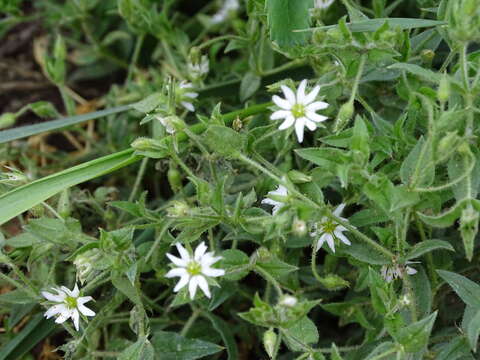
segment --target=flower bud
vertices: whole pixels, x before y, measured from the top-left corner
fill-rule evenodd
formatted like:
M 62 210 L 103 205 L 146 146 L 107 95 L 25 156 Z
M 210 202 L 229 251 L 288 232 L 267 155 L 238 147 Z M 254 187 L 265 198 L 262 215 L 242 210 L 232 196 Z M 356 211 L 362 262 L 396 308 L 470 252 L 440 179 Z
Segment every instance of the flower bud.
M 167 209 L 167 215 L 170 217 L 183 217 L 188 215 L 190 210 L 190 208 L 185 202 L 181 201 L 172 201 L 172 205 L 168 208 Z
M 155 143 L 154 139 L 144 137 L 140 137 L 135 140 L 131 143 L 131 147 L 139 151 L 146 151 L 151 150 Z
M 335 125 L 334 130 L 336 133 L 342 130 L 344 127 L 352 117 L 354 113 L 354 108 L 353 101 L 348 101 L 347 103 L 343 104 L 338 113 Z
M 44 215 L 45 211 L 45 209 L 43 205 L 42 204 L 38 204 L 36 205 L 30 209 L 29 208 L 29 213 L 34 217 L 41 217 Z
M 312 177 L 305 174 L 299 171 L 295 170 L 292 170 L 288 172 L 288 178 L 294 183 L 298 184 L 311 182 L 312 181 Z
M 307 232 L 307 226 L 306 222 L 297 218 L 295 218 L 292 224 L 292 231 L 294 235 L 299 236 L 305 236 Z
M 435 56 L 435 52 L 430 49 L 424 49 L 423 51 L 422 49 L 420 56 L 423 63 L 427 64 L 431 64 Z
M 450 95 L 450 83 L 448 78 L 446 74 L 443 74 L 442 78 L 441 78 L 439 86 L 437 92 L 437 99 L 441 102 L 439 103 L 444 103 L 449 99 Z
M 437 147 L 437 153 L 439 158 L 443 158 L 446 157 L 454 151 L 455 151 L 456 145 L 459 142 L 460 138 L 457 133 L 456 131 L 452 132 L 447 132 L 447 134 L 441 139 L 440 140 Z
M 167 173 L 167 177 L 171 188 L 174 192 L 179 192 L 182 187 L 182 178 L 180 173 L 173 163 L 170 163 L 169 169 Z
M 265 332 L 263 338 L 263 343 L 265 350 L 271 359 L 272 358 L 273 358 L 274 353 L 277 339 L 277 335 L 276 334 L 272 328 L 271 328 Z
M 0 117 L 0 129 L 2 129 L 14 125 L 16 119 L 16 115 L 13 113 L 8 112 L 3 114 Z
M 298 303 L 298 299 L 296 297 L 289 295 L 284 295 L 280 300 L 278 304 L 281 306 L 288 307 L 293 307 Z
M 57 208 L 57 210 L 59 214 L 62 218 L 66 218 L 70 216 L 71 212 L 71 208 L 69 198 L 69 191 L 70 190 L 66 189 L 65 190 L 61 192 L 60 197 L 58 201 Z
M 460 230 L 464 246 L 467 259 L 470 261 L 472 260 L 474 247 L 474 241 L 476 236 L 478 232 L 478 223 L 480 219 L 480 214 L 469 204 L 462 212 L 460 219 Z

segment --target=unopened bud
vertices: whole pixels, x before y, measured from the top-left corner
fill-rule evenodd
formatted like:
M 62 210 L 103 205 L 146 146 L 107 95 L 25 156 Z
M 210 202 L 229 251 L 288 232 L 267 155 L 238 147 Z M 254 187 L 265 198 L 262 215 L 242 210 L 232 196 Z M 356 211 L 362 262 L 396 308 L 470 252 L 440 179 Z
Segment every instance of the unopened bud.
M 307 225 L 305 221 L 295 218 L 292 224 L 292 231 L 294 235 L 299 236 L 305 236 L 307 232 Z
M 312 181 L 312 177 L 305 174 L 299 171 L 295 170 L 292 170 L 288 172 L 288 178 L 294 183 L 298 184 L 311 182 Z
M 190 208 L 185 202 L 181 201 L 173 201 L 171 206 L 167 209 L 167 215 L 170 217 L 183 217 L 188 215 Z
M 41 217 L 44 215 L 45 211 L 45 209 L 43 205 L 41 204 L 37 204 L 29 210 L 29 213 L 34 217 Z
M 437 97 L 440 102 L 440 103 L 444 103 L 449 99 L 450 95 L 450 83 L 447 75 L 445 74 L 441 77 L 440 83 L 437 92 Z
M 348 101 L 347 103 L 343 104 L 338 113 L 334 129 L 334 132 L 340 132 L 352 117 L 354 113 L 354 108 L 353 101 Z
M 143 151 L 147 151 L 151 149 L 155 142 L 154 139 L 143 137 L 139 137 L 141 138 L 138 138 L 131 143 L 131 147 L 135 149 L 136 150 Z
M 296 297 L 289 295 L 285 295 L 280 299 L 279 304 L 280 306 L 289 307 L 293 307 L 298 303 L 298 299 Z
M 61 192 L 60 197 L 58 201 L 57 208 L 57 210 L 59 214 L 62 218 L 66 218 L 70 216 L 71 212 L 71 208 L 69 198 L 69 191 L 70 190 L 66 189 L 65 190 Z
M 474 247 L 474 241 L 476 236 L 478 232 L 478 223 L 480 219 L 479 213 L 469 204 L 462 212 L 460 219 L 460 230 L 464 246 L 467 259 L 470 261 L 472 260 Z
M 4 128 L 9 127 L 15 124 L 16 116 L 14 113 L 10 113 L 9 112 L 2 114 L 0 117 L 0 129 Z
M 276 334 L 272 328 L 271 328 L 265 332 L 263 338 L 263 343 L 265 350 L 270 358 L 273 358 L 277 339 L 277 335 Z
M 420 56 L 423 63 L 427 64 L 431 64 L 435 56 L 435 52 L 430 49 L 424 49 L 423 51 L 422 49 Z
M 174 163 L 170 163 L 170 165 L 169 169 L 167 173 L 167 176 L 170 186 L 174 192 L 178 192 L 182 187 L 182 178 L 180 173 L 177 168 L 172 164 Z
M 460 139 L 460 138 L 455 130 L 454 132 L 447 132 L 447 134 L 441 139 L 440 140 L 437 147 L 437 154 L 438 154 L 440 158 L 445 157 L 449 154 L 455 150 L 456 146 Z

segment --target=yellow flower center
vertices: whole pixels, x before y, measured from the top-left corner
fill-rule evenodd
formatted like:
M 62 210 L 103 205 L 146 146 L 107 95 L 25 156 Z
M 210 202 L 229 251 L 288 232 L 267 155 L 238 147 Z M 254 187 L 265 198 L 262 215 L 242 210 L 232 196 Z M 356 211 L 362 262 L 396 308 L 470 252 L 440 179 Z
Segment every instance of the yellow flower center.
M 292 115 L 296 118 L 300 118 L 304 116 L 305 116 L 305 106 L 302 104 L 296 103 L 296 104 L 292 106 L 291 111 Z
M 67 296 L 64 301 L 65 301 L 65 303 L 69 309 L 73 309 L 77 307 L 77 299 L 73 297 L 69 296 Z
M 192 276 L 198 275 L 201 274 L 201 264 L 195 261 L 191 261 L 187 266 L 187 272 Z
M 327 220 L 326 222 L 322 223 L 321 228 L 322 226 L 322 232 L 325 233 L 333 234 L 337 226 L 337 224 L 331 220 Z

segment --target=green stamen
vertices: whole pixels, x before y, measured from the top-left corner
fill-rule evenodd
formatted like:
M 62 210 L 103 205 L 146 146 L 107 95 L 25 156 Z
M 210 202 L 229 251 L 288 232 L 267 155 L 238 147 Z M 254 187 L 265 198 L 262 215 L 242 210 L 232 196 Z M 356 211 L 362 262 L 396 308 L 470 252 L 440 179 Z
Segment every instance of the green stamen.
M 198 262 L 194 261 L 191 261 L 187 266 L 187 272 L 192 276 L 198 275 L 201 274 L 201 266 Z
M 296 118 L 300 118 L 304 116 L 305 116 L 305 106 L 302 104 L 296 103 L 296 104 L 292 106 L 291 112 L 294 117 Z
M 69 296 L 67 296 L 64 301 L 65 301 L 65 303 L 69 309 L 72 309 L 77 307 L 77 299 L 73 297 Z
M 333 234 L 333 233 L 338 225 L 331 220 L 327 220 L 326 222 L 322 223 L 322 232 L 325 233 Z

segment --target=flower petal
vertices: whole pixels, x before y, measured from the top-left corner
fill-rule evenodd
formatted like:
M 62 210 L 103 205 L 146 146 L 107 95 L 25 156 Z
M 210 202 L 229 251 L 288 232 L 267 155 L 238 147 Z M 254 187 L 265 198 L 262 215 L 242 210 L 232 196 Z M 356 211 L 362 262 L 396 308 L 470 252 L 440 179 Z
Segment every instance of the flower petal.
M 190 280 L 190 276 L 187 274 L 183 276 L 182 276 L 172 291 L 177 292 L 188 284 L 189 280 Z
M 183 95 L 190 98 L 194 98 L 193 99 L 198 97 L 199 94 L 194 92 L 188 92 Z
M 417 273 L 417 270 L 409 266 L 406 266 L 406 271 L 408 275 L 413 275 Z
M 72 296 L 76 298 L 78 297 L 80 292 L 79 293 L 79 289 L 77 283 L 75 283 L 75 286 L 73 290 L 72 291 Z
M 285 110 L 289 110 L 292 108 L 292 104 L 287 100 L 279 97 L 280 96 L 275 95 L 272 97 L 272 101 L 279 107 Z
M 325 239 L 328 245 L 334 254 L 335 252 L 335 248 L 334 239 L 332 235 L 327 233 L 326 235 L 325 233 Z
M 79 314 L 78 310 L 72 310 L 71 317 L 73 321 L 75 329 L 78 331 L 79 329 Z
M 182 260 L 189 261 L 191 260 L 191 257 L 189 253 L 181 244 L 177 242 L 175 245 L 182 259 Z
M 200 276 L 198 275 L 191 277 L 189 284 L 189 288 L 190 298 L 193 300 L 195 296 L 198 284 L 198 283 Z
M 316 126 L 315 122 L 314 122 L 310 120 L 308 118 L 305 122 L 306 127 L 311 131 L 312 131 L 316 130 L 317 126 Z
M 316 98 L 320 90 L 320 86 L 316 85 L 313 89 L 309 94 L 305 96 L 304 103 L 305 104 L 309 104 L 313 102 Z
M 65 300 L 65 295 L 55 295 L 51 293 L 44 291 L 41 292 L 41 293 L 43 297 L 44 297 L 48 300 L 54 302 L 63 302 L 64 298 Z
M 181 101 L 181 105 L 186 109 L 191 112 L 194 112 L 195 110 L 195 108 L 192 103 L 183 101 Z
M 328 234 L 322 234 L 318 240 L 316 246 L 316 250 L 318 251 L 323 245 L 326 239 L 326 235 Z
M 185 267 L 187 266 L 188 262 L 187 260 L 181 259 L 168 253 L 166 255 L 170 260 L 172 263 L 180 267 Z
M 177 277 L 181 277 L 187 274 L 187 270 L 185 268 L 181 267 L 180 268 L 176 268 L 172 269 L 165 274 L 165 277 L 168 278 Z
M 321 110 L 325 109 L 329 107 L 329 104 L 325 102 L 321 101 L 316 101 L 306 106 L 306 111 L 314 111 Z
M 217 269 L 209 267 L 204 267 L 203 269 L 202 267 L 202 272 L 205 276 L 212 277 L 217 277 L 225 275 L 225 270 L 221 269 Z
M 95 312 L 83 305 L 79 304 L 78 305 L 77 307 L 80 312 L 81 313 L 86 316 L 93 317 L 91 316 L 95 316 Z
M 296 102 L 296 97 L 293 91 L 288 87 L 284 85 L 281 85 L 281 88 L 284 94 L 287 101 L 292 105 L 294 105 Z
M 51 307 L 45 312 L 44 316 L 48 319 L 68 309 L 66 307 L 64 304 L 59 304 Z
M 351 243 L 348 239 L 342 232 L 338 231 L 334 231 L 334 235 L 345 244 L 347 245 L 351 245 Z
M 194 254 L 194 259 L 198 262 L 200 262 L 202 257 L 203 257 L 207 249 L 207 247 L 203 241 L 196 247 Z
M 59 324 L 64 322 L 70 318 L 72 314 L 71 311 L 65 308 L 66 309 L 59 314 L 61 315 L 57 317 L 55 321 L 55 323 Z
M 210 298 L 211 296 L 210 289 L 209 291 L 209 286 L 206 280 L 203 276 L 199 276 L 197 277 L 198 281 L 198 285 L 200 288 L 204 293 L 207 298 Z
M 90 296 L 85 296 L 87 297 L 79 297 L 77 300 L 77 304 L 83 305 L 84 304 L 94 299 Z
M 345 203 L 341 203 L 341 204 L 337 206 L 335 210 L 334 209 L 333 213 L 335 216 L 340 216 L 344 209 L 346 205 Z
M 305 80 L 302 80 L 297 90 L 297 103 L 299 103 L 303 104 L 305 99 L 305 91 L 307 83 L 307 79 L 303 79 Z
M 291 115 L 289 115 L 285 120 L 279 127 L 278 129 L 280 130 L 284 130 L 292 126 L 295 122 L 295 118 Z
M 271 120 L 276 120 L 289 117 L 290 116 L 292 116 L 291 111 L 287 110 L 279 110 L 272 113 L 272 115 L 270 117 Z
M 328 117 L 322 115 L 316 114 L 317 113 L 311 111 L 307 111 L 306 113 L 306 117 L 312 121 L 317 122 L 322 122 L 328 119 Z
M 304 131 L 305 121 L 306 119 L 302 117 L 302 118 L 297 119 L 295 123 L 295 130 L 297 138 L 299 143 L 302 143 L 303 141 L 304 135 Z

